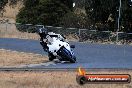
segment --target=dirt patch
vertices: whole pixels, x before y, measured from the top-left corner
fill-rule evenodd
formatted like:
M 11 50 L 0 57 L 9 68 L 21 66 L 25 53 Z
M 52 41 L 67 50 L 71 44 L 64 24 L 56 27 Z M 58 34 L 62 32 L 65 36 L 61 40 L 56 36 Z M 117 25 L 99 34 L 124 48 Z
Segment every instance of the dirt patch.
M 39 39 L 39 35 L 35 33 L 31 33 L 23 32 L 18 31 L 15 24 L 10 24 L 2 23 L 4 24 L 0 24 L 0 38 L 13 38 L 26 39 L 33 39 L 38 40 Z M 8 20 L 11 21 L 13 21 L 13 19 Z
M 21 8 L 23 7 L 23 0 L 20 0 L 16 5 L 12 6 L 8 5 L 10 4 L 8 2 L 6 6 L 5 5 L 3 16 L 0 16 L 0 22 L 4 22 L 5 23 L 0 23 L 0 38 L 12 38 L 27 39 L 33 39 L 38 40 L 39 38 L 39 36 L 35 33 L 30 33 L 22 32 L 18 31 L 15 24 L 16 22 L 16 16 Z M 6 23 L 7 21 L 8 23 L 9 24 Z
M 64 72 L 59 71 L 61 72 L 0 72 L 0 88 L 10 88 L 8 87 L 15 88 L 132 88 L 132 83 L 128 84 L 86 84 L 82 86 L 78 85 L 76 81 L 76 76 L 77 72 L 63 71 Z M 89 74 L 95 73 L 96 75 L 96 73 L 101 74 L 128 74 L 132 75 L 132 71 L 126 71 L 128 70 L 124 71 L 123 70 L 121 71 L 103 71 L 97 70 L 99 71 L 90 71 Z
M 48 61 L 48 58 L 45 56 L 39 55 L 28 53 L 24 53 L 12 51 L 4 50 L 0 49 L 0 67 L 6 66 L 10 66 L 23 65 L 33 64 L 37 64 Z

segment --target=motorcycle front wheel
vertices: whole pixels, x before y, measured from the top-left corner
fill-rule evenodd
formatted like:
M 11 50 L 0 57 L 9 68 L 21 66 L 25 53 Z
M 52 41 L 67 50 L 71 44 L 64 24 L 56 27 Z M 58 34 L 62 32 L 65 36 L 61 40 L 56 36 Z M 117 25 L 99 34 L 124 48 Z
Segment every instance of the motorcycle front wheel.
M 70 58 L 70 62 L 72 63 L 75 63 L 76 61 L 76 57 L 74 55 L 71 60 Z
M 64 59 L 64 60 L 69 61 L 72 63 L 75 63 L 76 61 L 76 57 L 72 55 L 70 51 L 68 51 L 65 47 L 61 47 L 59 51 L 56 53 Z

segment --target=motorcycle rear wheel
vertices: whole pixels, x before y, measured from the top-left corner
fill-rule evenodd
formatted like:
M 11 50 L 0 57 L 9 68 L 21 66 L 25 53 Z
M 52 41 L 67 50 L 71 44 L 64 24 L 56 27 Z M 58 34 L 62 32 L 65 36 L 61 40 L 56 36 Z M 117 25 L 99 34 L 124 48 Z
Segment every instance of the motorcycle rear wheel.
M 48 53 L 49 61 L 52 61 L 56 58 L 52 53 Z

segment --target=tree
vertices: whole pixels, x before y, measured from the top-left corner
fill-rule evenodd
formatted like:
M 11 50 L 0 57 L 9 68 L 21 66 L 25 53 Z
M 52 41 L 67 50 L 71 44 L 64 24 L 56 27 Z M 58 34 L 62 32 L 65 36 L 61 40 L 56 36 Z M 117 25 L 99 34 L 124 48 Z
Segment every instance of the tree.
M 93 24 L 100 23 L 105 24 L 107 22 L 108 25 L 109 23 L 109 29 L 112 31 L 116 31 L 117 29 L 117 21 L 119 14 L 118 16 L 119 11 L 118 13 L 119 9 L 118 11 L 119 7 L 119 0 L 86 0 L 86 4 L 85 6 L 87 7 L 85 7 L 87 15 L 88 15 L 88 19 L 89 17 L 93 22 Z M 120 21 L 122 27 L 123 25 L 124 29 L 119 31 L 125 31 L 125 32 L 129 30 L 130 32 L 132 29 L 132 14 L 131 16 L 132 11 L 132 7 L 129 5 L 131 4 L 130 0 L 122 0 L 121 16 L 121 20 Z M 110 17 L 110 15 L 113 20 L 112 22 L 107 20 L 109 19 L 108 18 Z
M 76 14 L 73 12 L 69 12 L 66 14 L 65 15 L 61 20 L 60 22 L 61 26 L 68 28 L 70 27 L 73 28 L 86 28 L 90 25 L 87 25 L 91 23 L 88 23 L 88 20 L 86 15 L 84 14 Z
M 85 4 L 86 8 L 85 6 L 86 12 L 87 13 L 89 18 L 90 18 L 96 22 L 103 22 L 104 24 L 105 20 L 106 22 L 110 14 L 114 15 L 112 16 L 116 16 L 117 11 L 118 7 L 118 1 L 112 0 L 86 0 L 86 6 Z
M 9 0 L 0 0 L 0 9 L 1 9 L 5 6 L 8 1 Z
M 17 16 L 17 17 L 16 21 L 20 23 L 25 23 L 38 24 L 42 24 L 47 25 L 58 26 L 59 24 L 59 20 L 60 22 L 61 17 L 63 17 L 67 12 L 72 10 L 72 6 L 71 8 L 72 3 L 71 0 L 70 1 L 69 3 L 69 0 L 26 0 L 24 3 L 24 7 L 22 8 Z
M 94 26 L 96 23 L 100 23 L 105 24 L 107 21 L 109 16 L 111 15 L 111 19 L 112 18 L 115 20 L 112 22 L 107 23 L 112 26 L 109 27 L 115 28 L 114 27 L 114 25 L 116 21 L 117 16 L 118 2 L 119 1 L 111 0 L 87 0 L 86 3 L 85 7 L 87 15 L 88 15 L 88 19 L 89 17 L 93 22 Z
M 132 11 L 132 7 L 130 5 L 130 0 L 122 0 L 122 10 L 121 21 L 121 25 L 123 28 L 122 27 L 121 31 L 128 32 L 132 32 L 132 13 L 131 15 Z
M 128 0 L 129 7 L 130 6 L 132 6 L 132 0 Z
M 0 12 L 1 14 L 3 10 L 5 5 L 7 4 L 8 0 L 0 0 Z

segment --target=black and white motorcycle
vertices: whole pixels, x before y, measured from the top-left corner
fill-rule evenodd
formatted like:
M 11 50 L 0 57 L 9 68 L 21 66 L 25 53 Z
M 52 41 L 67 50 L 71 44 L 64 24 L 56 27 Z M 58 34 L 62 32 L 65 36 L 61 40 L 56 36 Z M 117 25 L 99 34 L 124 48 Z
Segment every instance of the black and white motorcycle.
M 59 34 L 58 34 L 51 32 L 46 32 L 48 31 L 44 28 L 40 28 L 39 30 L 39 34 L 41 38 L 40 39 L 40 43 L 42 46 L 44 50 L 44 51 L 48 52 L 48 56 L 50 61 L 53 61 L 55 59 L 59 59 L 61 61 L 68 61 L 72 63 L 75 63 L 76 62 L 76 58 L 73 52 L 73 50 L 75 47 L 75 45 L 70 45 L 69 42 L 67 42 L 66 38 L 62 36 Z

